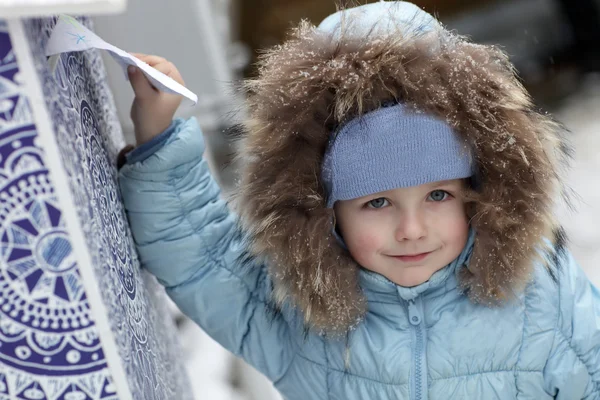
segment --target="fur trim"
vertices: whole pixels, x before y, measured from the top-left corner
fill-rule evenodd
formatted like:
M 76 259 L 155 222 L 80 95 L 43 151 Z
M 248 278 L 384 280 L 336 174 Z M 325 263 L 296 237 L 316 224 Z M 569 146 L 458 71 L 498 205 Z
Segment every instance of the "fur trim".
M 240 145 L 239 155 L 243 164 L 240 184 L 233 198 L 233 204 L 250 236 L 253 255 L 266 258 L 274 285 L 275 300 L 280 304 L 288 300 L 300 308 L 309 328 L 330 333 L 344 333 L 358 323 L 366 311 L 366 302 L 358 283 L 358 266 L 348 253 L 338 245 L 332 233 L 334 218 L 333 210 L 325 208 L 326 200 L 320 177 L 320 167 L 330 132 L 349 119 L 375 109 L 390 100 L 401 101 L 445 119 L 473 149 L 480 174 L 481 189 L 467 193 L 470 217 L 477 236 L 470 265 L 462 270 L 460 284 L 473 301 L 488 305 L 500 304 L 521 291 L 531 276 L 534 263 L 546 246 L 543 238 L 553 238 L 557 225 L 553 215 L 554 200 L 562 190 L 559 174 L 562 163 L 567 161 L 567 147 L 560 137 L 561 127 L 546 116 L 534 110 L 529 96 L 517 79 L 506 55 L 494 47 L 474 44 L 459 36 L 443 31 L 408 40 L 398 36 L 357 39 L 343 36 L 338 41 L 303 21 L 285 43 L 266 52 L 260 60 L 258 78 L 248 82 L 250 113 Z

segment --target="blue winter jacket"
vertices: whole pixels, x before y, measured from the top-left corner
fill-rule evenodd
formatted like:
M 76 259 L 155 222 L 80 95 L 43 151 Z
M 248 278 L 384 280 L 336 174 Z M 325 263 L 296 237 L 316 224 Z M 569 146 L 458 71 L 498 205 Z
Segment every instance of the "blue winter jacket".
M 121 190 L 142 265 L 164 285 L 168 294 L 182 310 L 223 346 L 255 367 L 272 381 L 285 398 L 291 400 L 327 399 L 334 400 L 377 399 L 532 399 L 600 399 L 600 293 L 589 281 L 567 251 L 559 257 L 555 278 L 542 266 L 537 268 L 534 278 L 517 301 L 501 308 L 489 308 L 474 304 L 458 291 L 456 274 L 469 256 L 470 243 L 455 262 L 434 274 L 428 281 L 414 288 L 400 287 L 378 274 L 364 270 L 360 272 L 361 286 L 368 300 L 368 311 L 363 322 L 343 340 L 303 331 L 301 316 L 291 306 L 275 311 L 270 300 L 271 284 L 264 267 L 246 255 L 246 248 L 234 214 L 229 211 L 202 155 L 204 148 L 202 133 L 195 119 L 174 121 L 169 130 L 155 140 L 131 153 L 127 163 L 120 171 Z

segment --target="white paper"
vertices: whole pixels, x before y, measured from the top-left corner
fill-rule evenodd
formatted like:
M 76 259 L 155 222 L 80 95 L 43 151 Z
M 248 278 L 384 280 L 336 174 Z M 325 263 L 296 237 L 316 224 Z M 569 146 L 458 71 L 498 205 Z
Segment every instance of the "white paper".
M 95 48 L 108 51 L 123 69 L 127 78 L 127 66 L 132 65 L 139 67 L 150 81 L 154 87 L 162 91 L 182 95 L 194 104 L 198 101 L 198 96 L 171 78 L 128 53 L 106 42 L 94 33 L 79 23 L 75 18 L 65 15 L 61 15 L 51 35 L 46 47 L 46 56 L 51 56 L 65 52 L 88 50 L 88 49 Z

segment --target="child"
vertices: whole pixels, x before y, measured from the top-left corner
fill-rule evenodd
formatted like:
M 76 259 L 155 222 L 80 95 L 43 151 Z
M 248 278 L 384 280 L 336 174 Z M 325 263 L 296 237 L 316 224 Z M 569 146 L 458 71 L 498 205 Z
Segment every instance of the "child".
M 248 83 L 250 119 L 245 124 L 240 150 L 244 165 L 230 211 L 201 156 L 204 148 L 201 132 L 195 119 L 170 121 L 180 99 L 154 91 L 138 71 L 130 74 L 136 97 L 132 111 L 138 144 L 120 171 L 121 190 L 143 266 L 158 278 L 177 305 L 222 345 L 269 377 L 286 399 L 600 399 L 600 296 L 565 248 L 565 236 L 553 216 L 554 199 L 561 193 L 560 170 L 567 151 L 557 124 L 535 110 L 503 53 L 493 47 L 476 45 L 443 29 L 432 16 L 406 2 L 378 2 L 335 13 L 315 27 L 304 21 L 286 43 L 271 50 L 262 58 L 258 78 Z M 147 62 L 182 82 L 175 67 L 160 57 L 140 56 Z

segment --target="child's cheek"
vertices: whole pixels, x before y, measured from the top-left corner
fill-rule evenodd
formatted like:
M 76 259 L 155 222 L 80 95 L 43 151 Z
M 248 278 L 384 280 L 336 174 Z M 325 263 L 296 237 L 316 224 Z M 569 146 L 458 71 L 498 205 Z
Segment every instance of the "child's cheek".
M 445 219 L 443 226 L 444 227 L 440 226 L 444 233 L 444 241 L 449 244 L 453 244 L 462 248 L 467 239 L 469 227 L 468 220 L 465 214 L 460 212 L 456 212 Z
M 377 233 L 368 231 L 363 229 L 351 238 L 350 242 L 347 244 L 351 254 L 359 264 L 365 266 L 381 246 L 381 239 Z

